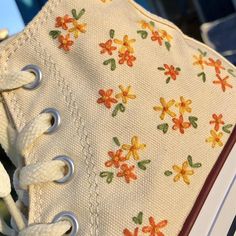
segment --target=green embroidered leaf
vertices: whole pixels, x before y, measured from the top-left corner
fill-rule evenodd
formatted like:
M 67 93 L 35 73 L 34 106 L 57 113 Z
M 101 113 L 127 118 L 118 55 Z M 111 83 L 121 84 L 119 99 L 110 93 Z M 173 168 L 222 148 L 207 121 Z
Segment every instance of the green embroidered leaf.
M 116 62 L 114 58 L 110 58 L 112 59 L 109 59 L 103 62 L 104 65 L 109 65 L 110 64 L 111 65 L 111 69 L 113 72 L 116 68 Z
M 111 183 L 114 177 L 114 173 L 112 172 L 105 171 L 100 173 L 100 177 L 105 178 L 106 178 L 106 181 L 109 185 Z
M 137 217 L 133 217 L 132 219 L 135 224 L 137 224 L 141 225 L 143 221 L 143 212 L 139 212 L 139 213 Z
M 162 124 L 161 124 L 157 126 L 157 130 L 158 129 L 162 131 L 163 131 L 164 134 L 166 134 L 169 128 L 169 125 L 166 123 Z
M 170 51 L 171 45 L 167 40 L 165 43 L 165 45 L 168 51 Z
M 174 173 L 172 172 L 168 170 L 169 171 L 165 171 L 164 173 L 166 176 L 170 176 Z
M 148 36 L 148 32 L 144 30 L 140 30 L 136 32 L 141 35 L 142 39 L 146 39 Z
M 112 38 L 113 39 L 115 35 L 115 30 L 111 29 L 110 32 L 110 38 Z
M 74 18 L 74 19 L 79 20 L 85 13 L 85 9 L 82 9 L 77 15 L 77 13 L 76 9 L 72 9 L 72 14 Z
M 149 24 L 154 27 L 155 27 L 155 22 L 151 21 L 150 20 Z
M 181 68 L 177 67 L 176 69 L 177 71 L 181 71 Z
M 118 138 L 117 137 L 113 137 L 113 140 L 116 145 L 119 146 L 121 145 Z
M 121 102 L 119 105 L 119 109 L 122 113 L 125 112 L 126 108 L 125 107 Z
M 207 56 L 207 52 L 204 52 L 200 49 L 198 49 L 198 50 L 203 57 Z
M 163 71 L 165 71 L 165 68 L 161 67 L 158 67 L 158 70 Z
M 205 84 L 206 80 L 206 76 L 205 72 L 202 72 L 197 75 L 197 76 L 202 78 L 202 80 Z
M 228 124 L 224 126 L 223 126 L 222 130 L 226 133 L 230 134 L 231 133 L 230 128 L 234 127 L 233 126 L 232 124 Z
M 193 163 L 192 156 L 189 155 L 187 158 L 188 162 L 190 167 L 195 168 L 199 168 L 203 165 L 200 163 Z
M 170 81 L 172 79 L 170 78 L 172 77 L 168 77 L 166 80 L 167 85 Z
M 118 112 L 121 111 L 122 113 L 125 112 L 125 108 L 126 109 L 124 105 L 122 103 L 118 103 L 120 104 L 117 104 L 113 112 L 112 111 L 112 115 L 113 117 L 117 116 Z
M 53 39 L 56 39 L 59 35 L 60 37 L 61 31 L 57 30 L 56 30 L 52 30 L 54 31 L 50 31 L 49 34 Z
M 189 119 L 189 121 L 194 128 L 196 129 L 198 126 L 198 124 L 196 123 L 198 120 L 198 118 L 193 116 L 190 116 Z
M 235 75 L 236 71 L 235 73 L 233 69 L 228 69 L 228 73 L 234 77 L 236 77 L 236 73 Z
M 138 167 L 142 170 L 146 170 L 147 169 L 146 165 L 150 164 L 151 160 L 144 160 L 139 162 L 138 163 Z
M 189 155 L 187 158 L 189 164 L 192 168 L 193 163 L 192 158 L 193 157 Z

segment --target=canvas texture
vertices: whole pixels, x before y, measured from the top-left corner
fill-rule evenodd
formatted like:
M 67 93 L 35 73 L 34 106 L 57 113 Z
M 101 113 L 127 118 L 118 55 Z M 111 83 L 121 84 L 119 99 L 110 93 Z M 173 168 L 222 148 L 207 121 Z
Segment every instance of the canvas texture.
M 217 53 L 206 46 L 186 36 L 173 24 L 168 21 L 147 12 L 131 0 L 50 0 L 39 14 L 22 33 L 1 48 L 0 63 L 0 74 L 20 70 L 28 64 L 36 64 L 42 69 L 43 81 L 38 89 L 31 91 L 20 89 L 3 94 L 6 103 L 17 129 L 20 130 L 45 108 L 53 107 L 61 111 L 62 125 L 55 134 L 44 136 L 37 141 L 29 154 L 25 158 L 25 164 L 47 161 L 59 155 L 68 155 L 74 160 L 76 174 L 72 181 L 63 185 L 52 183 L 30 186 L 29 191 L 29 224 L 40 223 L 50 223 L 56 214 L 62 211 L 72 211 L 77 215 L 80 226 L 79 235 L 102 236 L 178 235 L 208 175 L 229 138 L 236 120 L 236 68 Z

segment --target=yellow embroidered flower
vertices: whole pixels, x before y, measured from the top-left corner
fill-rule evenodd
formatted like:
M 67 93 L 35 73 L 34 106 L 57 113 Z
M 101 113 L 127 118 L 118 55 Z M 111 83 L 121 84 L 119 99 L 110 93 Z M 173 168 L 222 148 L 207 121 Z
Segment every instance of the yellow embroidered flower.
M 125 53 L 123 52 L 127 51 L 131 53 L 134 53 L 134 48 L 132 46 L 133 43 L 137 41 L 134 39 L 129 39 L 128 35 L 125 35 L 123 38 L 123 40 L 115 39 L 114 40 L 115 43 L 121 45 L 121 47 L 119 51 L 122 53 Z
M 154 27 L 149 23 L 144 20 L 142 20 L 138 23 L 140 23 L 142 29 L 149 29 L 151 31 L 155 30 L 154 29 Z
M 207 141 L 206 142 L 212 143 L 212 148 L 215 148 L 216 146 L 217 145 L 221 147 L 223 146 L 223 142 L 221 140 L 222 136 L 223 138 L 223 133 L 221 132 L 218 133 L 213 130 L 210 131 L 211 136 L 205 140 Z
M 78 38 L 80 33 L 84 33 L 86 32 L 86 28 L 87 24 L 79 24 L 77 20 L 74 20 L 73 22 L 73 26 L 75 27 L 70 28 L 69 31 L 70 33 L 74 33 L 74 37 L 77 39 Z
M 178 104 L 177 102 L 175 106 L 179 108 L 179 112 L 182 114 L 184 114 L 186 112 L 190 113 L 192 112 L 192 108 L 188 106 L 193 103 L 192 102 L 192 101 L 188 99 L 187 101 L 183 96 L 180 97 L 180 101 Z
M 176 165 L 173 166 L 173 170 L 178 173 L 177 174 L 174 178 L 174 182 L 175 182 L 179 181 L 182 176 L 184 182 L 189 185 L 190 183 L 189 177 L 187 177 L 194 174 L 194 171 L 189 169 L 188 170 L 189 163 L 188 165 L 188 161 L 185 161 L 182 165 L 182 167 L 180 167 Z
M 169 33 L 168 35 L 167 31 L 163 30 L 159 29 L 161 30 L 158 30 L 159 33 L 162 38 L 167 40 L 169 43 L 173 38 Z
M 138 153 L 139 150 L 143 150 L 146 146 L 146 144 L 141 144 L 140 145 L 139 140 L 137 136 L 134 136 L 131 140 L 131 145 L 125 144 L 122 145 L 122 149 L 128 151 L 127 155 L 126 156 L 127 160 L 129 160 L 132 155 L 134 159 L 135 160 L 139 160 L 140 158 L 139 154 Z
M 113 0 L 100 0 L 104 3 L 111 2 Z
M 199 65 L 200 66 L 202 70 L 204 70 L 204 66 L 206 63 L 206 62 L 201 54 L 198 56 L 194 55 L 193 57 L 195 60 L 193 64 L 194 65 Z
M 128 101 L 128 99 L 135 99 L 136 97 L 136 95 L 132 94 L 130 94 L 131 86 L 128 86 L 126 89 L 123 85 L 119 85 L 119 87 L 121 91 L 121 93 L 120 93 L 115 96 L 117 99 L 122 98 L 122 102 L 126 104 Z
M 160 114 L 160 119 L 163 120 L 164 120 L 164 119 L 166 115 L 167 114 L 171 116 L 171 117 L 175 117 L 176 115 L 175 113 L 170 110 L 170 106 L 171 107 L 174 105 L 175 101 L 174 99 L 173 99 L 168 102 L 167 103 L 163 97 L 161 97 L 160 100 L 162 106 L 156 106 L 152 108 L 156 111 L 162 111 L 161 116 Z

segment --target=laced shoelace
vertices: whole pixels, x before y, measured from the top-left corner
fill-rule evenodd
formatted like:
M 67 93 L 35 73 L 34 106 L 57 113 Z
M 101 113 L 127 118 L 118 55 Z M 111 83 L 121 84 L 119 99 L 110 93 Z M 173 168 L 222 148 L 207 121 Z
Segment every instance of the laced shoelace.
M 21 161 L 22 157 L 26 157 L 36 140 L 46 133 L 51 126 L 52 115 L 48 113 L 44 113 L 40 114 L 26 125 L 18 132 L 12 128 L 8 121 L 3 104 L 0 100 L 0 142 L 13 163 L 16 165 L 17 169 L 14 179 L 16 191 L 20 202 L 27 206 L 27 201 L 24 196 L 29 186 L 60 180 L 65 174 L 66 165 L 64 161 L 60 160 L 53 160 L 45 162 L 41 162 L 24 166 Z M 42 224 L 26 225 L 24 217 L 11 195 L 11 187 L 9 175 L 0 162 L 0 196 L 4 201 L 14 222 L 17 227 L 17 229 L 10 228 L 0 215 L 0 231 L 5 235 L 34 236 L 39 236 L 63 235 L 73 227 L 70 222 L 66 220 L 62 220 L 54 223 Z M 35 75 L 28 71 L 21 71 L 14 73 L 10 73 L 4 76 L 4 78 L 0 78 L 0 93 L 13 90 L 18 89 L 33 82 L 35 79 Z

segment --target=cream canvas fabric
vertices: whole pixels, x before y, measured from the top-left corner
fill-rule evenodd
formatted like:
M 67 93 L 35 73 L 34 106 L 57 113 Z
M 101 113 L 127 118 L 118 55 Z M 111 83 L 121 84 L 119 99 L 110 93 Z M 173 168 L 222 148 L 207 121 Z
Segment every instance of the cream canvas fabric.
M 62 185 L 51 182 L 28 186 L 28 225 L 50 223 L 56 214 L 62 211 L 70 211 L 76 214 L 80 225 L 79 236 L 103 236 L 178 235 L 200 192 L 206 179 L 231 135 L 236 118 L 236 68 L 217 53 L 206 46 L 186 36 L 173 24 L 144 10 L 131 0 L 49 0 L 45 7 L 23 32 L 1 48 L 0 61 L 1 78 L 11 72 L 17 72 L 27 65 L 34 64 L 40 67 L 43 75 L 42 84 L 36 89 L 31 91 L 21 88 L 3 93 L 4 102 L 18 133 L 45 108 L 56 108 L 61 114 L 62 123 L 57 132 L 51 135 L 44 135 L 34 143 L 33 147 L 24 157 L 24 165 L 49 161 L 59 155 L 67 155 L 75 162 L 75 175 L 71 181 Z

